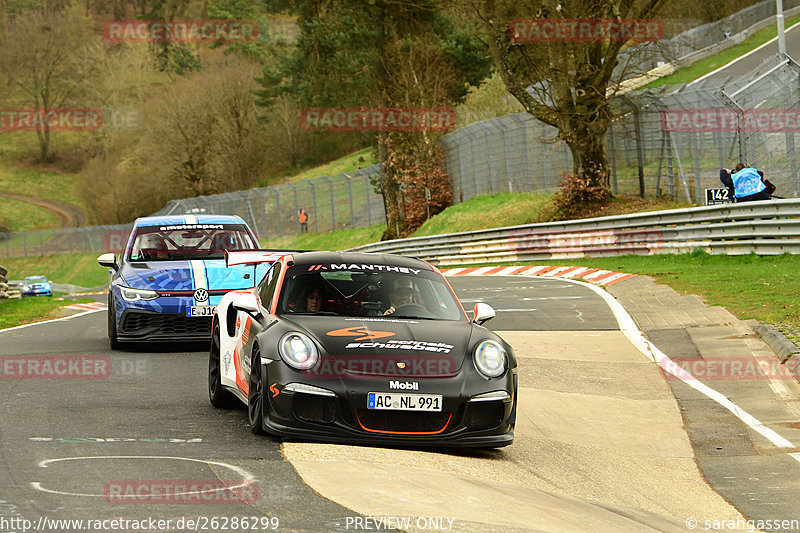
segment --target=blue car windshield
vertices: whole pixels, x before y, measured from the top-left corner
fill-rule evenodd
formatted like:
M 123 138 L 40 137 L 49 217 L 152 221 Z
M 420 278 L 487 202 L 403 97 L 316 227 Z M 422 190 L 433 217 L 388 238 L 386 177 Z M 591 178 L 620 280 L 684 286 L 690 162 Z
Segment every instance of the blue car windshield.
M 224 259 L 224 250 L 251 250 L 259 247 L 243 224 L 182 224 L 167 226 L 145 226 L 137 229 L 133 240 L 128 259 L 133 262 L 142 261 L 167 261 L 201 259 Z
M 31 276 L 24 278 L 24 281 L 30 283 L 47 283 L 48 281 L 46 277 L 42 276 Z

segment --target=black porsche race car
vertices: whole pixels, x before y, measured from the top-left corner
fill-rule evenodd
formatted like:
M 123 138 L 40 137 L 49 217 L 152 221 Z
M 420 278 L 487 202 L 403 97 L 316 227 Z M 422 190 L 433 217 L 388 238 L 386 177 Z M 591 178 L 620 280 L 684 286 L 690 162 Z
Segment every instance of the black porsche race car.
M 367 442 L 394 445 L 423 445 L 489 447 L 508 446 L 513 440 L 517 385 L 517 366 L 513 350 L 504 340 L 480 324 L 495 316 L 492 307 L 477 303 L 470 321 L 448 282 L 436 268 L 423 261 L 390 255 L 324 252 L 281 254 L 266 252 L 227 252 L 227 266 L 271 262 L 271 267 L 256 288 L 230 292 L 221 299 L 214 313 L 208 377 L 210 402 L 216 407 L 229 408 L 239 400 L 248 406 L 249 423 L 254 433 L 337 442 Z

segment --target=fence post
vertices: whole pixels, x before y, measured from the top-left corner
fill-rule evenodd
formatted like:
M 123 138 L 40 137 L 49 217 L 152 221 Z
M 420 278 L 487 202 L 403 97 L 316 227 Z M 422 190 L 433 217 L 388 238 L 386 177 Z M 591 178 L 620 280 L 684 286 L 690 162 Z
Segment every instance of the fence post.
M 643 141 L 641 130 L 641 118 L 640 111 L 638 106 L 634 106 L 634 124 L 636 140 L 638 171 L 640 197 L 644 199 L 645 195 L 644 170 L 643 169 L 645 156 L 644 151 Z
M 285 184 L 289 186 L 293 190 L 294 210 L 293 215 L 296 225 L 298 234 L 301 232 L 299 218 L 297 214 L 299 210 L 299 206 L 297 193 L 297 189 L 292 183 L 287 181 Z
M 691 133 L 691 143 L 692 147 L 694 168 L 695 180 L 695 201 L 700 206 L 703 202 L 703 198 L 701 192 L 700 165 L 698 149 L 697 133 Z
M 315 187 L 314 182 L 310 179 L 306 179 L 311 187 L 312 197 L 312 203 L 313 205 L 312 210 L 312 214 L 314 219 L 314 223 L 315 233 L 319 233 L 318 218 L 317 205 Z
M 350 211 L 350 222 L 349 224 L 351 228 L 354 227 L 354 216 L 353 195 L 351 178 L 346 174 L 342 173 L 346 180 L 347 180 L 348 186 L 349 205 Z
M 263 212 L 263 216 L 264 224 L 263 231 L 259 230 L 258 232 L 261 237 L 265 239 L 268 238 L 268 222 L 266 202 L 266 195 L 262 192 L 261 188 L 255 188 L 256 191 L 260 198 Z
M 615 145 L 614 135 L 613 131 L 613 127 L 609 127 L 607 138 L 609 145 L 609 162 L 611 167 L 612 187 L 612 191 L 614 195 L 618 195 L 617 169 L 616 168 Z
M 282 234 L 280 216 L 280 202 L 279 193 L 274 186 L 267 187 L 272 191 L 275 196 L 276 208 L 276 216 L 277 232 L 279 238 Z
M 359 168 L 359 172 L 365 180 L 365 201 L 367 216 L 367 225 L 369 226 L 373 225 L 371 223 L 370 188 L 369 176 L 361 171 Z
M 331 181 L 326 175 L 321 178 L 328 183 L 330 195 L 331 215 L 331 231 L 335 231 L 336 227 L 335 216 L 335 209 L 334 198 L 333 185 Z
M 674 182 L 674 174 L 672 154 L 672 139 L 671 135 L 667 132 L 665 132 L 666 139 L 667 153 L 667 163 L 668 183 L 669 195 L 672 200 L 676 200 L 676 196 Z

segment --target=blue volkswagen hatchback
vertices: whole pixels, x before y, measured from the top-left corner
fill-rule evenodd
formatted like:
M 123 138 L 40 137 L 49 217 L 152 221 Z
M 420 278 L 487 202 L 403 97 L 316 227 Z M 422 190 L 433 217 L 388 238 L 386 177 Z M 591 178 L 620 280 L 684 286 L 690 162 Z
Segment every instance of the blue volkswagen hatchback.
M 227 291 L 254 287 L 269 265 L 245 265 L 235 268 L 225 268 L 224 250 L 251 250 L 259 248 L 257 237 L 244 220 L 237 216 L 209 215 L 172 215 L 137 219 L 121 255 L 107 253 L 98 257 L 99 265 L 110 267 L 108 303 L 108 335 L 112 349 L 122 348 L 126 342 L 153 341 L 184 341 L 207 340 L 211 339 L 211 323 L 215 306 Z

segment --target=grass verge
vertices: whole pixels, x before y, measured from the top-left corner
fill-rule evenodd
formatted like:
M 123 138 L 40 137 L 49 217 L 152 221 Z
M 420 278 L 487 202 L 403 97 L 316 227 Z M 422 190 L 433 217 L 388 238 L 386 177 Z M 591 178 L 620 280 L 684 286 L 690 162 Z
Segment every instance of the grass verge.
M 8 222 L 9 230 L 13 232 L 26 231 L 47 228 L 58 227 L 58 219 L 52 212 L 32 204 L 14 199 L 4 198 L 0 198 L 3 208 L 3 216 Z
M 87 303 L 93 301 L 87 298 L 75 300 L 58 300 L 57 297 L 64 295 L 56 292 L 53 297 L 33 297 L 16 299 L 0 300 L 0 329 L 4 329 L 53 317 L 59 308 L 76 303 Z
M 39 257 L 5 258 L 0 259 L 0 264 L 8 268 L 8 279 L 20 280 L 28 275 L 43 275 L 55 283 L 71 284 L 88 288 L 94 288 L 104 286 L 108 283 L 108 269 L 97 264 L 96 259 L 99 254 L 62 254 Z

